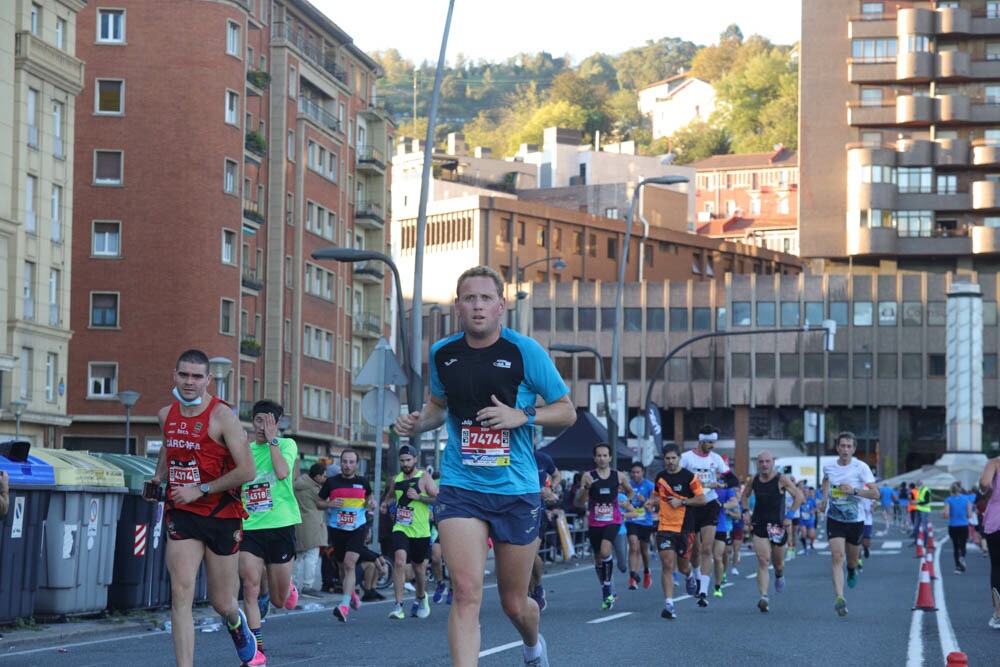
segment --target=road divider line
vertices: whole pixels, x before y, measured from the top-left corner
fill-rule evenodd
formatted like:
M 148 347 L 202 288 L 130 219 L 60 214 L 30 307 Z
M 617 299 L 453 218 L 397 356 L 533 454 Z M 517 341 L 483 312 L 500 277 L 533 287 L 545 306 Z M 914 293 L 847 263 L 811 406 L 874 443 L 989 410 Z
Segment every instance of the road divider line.
M 947 609 L 944 588 L 944 578 L 939 559 L 943 545 L 950 540 L 946 534 L 937 544 L 934 553 L 935 567 L 939 577 L 934 581 L 935 603 L 938 607 L 937 618 L 938 633 L 942 654 L 942 659 L 946 664 L 948 653 L 960 651 Z
M 586 622 L 589 624 L 598 624 L 607 622 L 615 620 L 629 616 L 633 614 L 633 612 L 622 612 L 620 613 L 601 617 Z
M 512 649 L 523 645 L 523 641 L 517 641 L 484 650 L 479 653 L 480 658 Z

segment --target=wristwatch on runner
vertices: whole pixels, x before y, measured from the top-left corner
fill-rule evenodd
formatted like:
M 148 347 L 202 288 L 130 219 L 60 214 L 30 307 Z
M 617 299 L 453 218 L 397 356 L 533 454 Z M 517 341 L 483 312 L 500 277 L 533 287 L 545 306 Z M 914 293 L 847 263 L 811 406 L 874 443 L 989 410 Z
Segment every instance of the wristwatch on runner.
M 274 437 L 268 441 L 269 446 L 274 446 L 276 447 L 280 445 L 280 443 L 277 437 Z
M 199 485 L 199 490 L 201 491 L 202 495 L 208 495 L 210 491 L 209 490 L 209 485 L 206 483 Z
M 522 408 L 522 410 L 528 419 L 527 424 L 531 426 L 534 422 L 536 414 L 536 410 L 534 406 L 529 405 Z

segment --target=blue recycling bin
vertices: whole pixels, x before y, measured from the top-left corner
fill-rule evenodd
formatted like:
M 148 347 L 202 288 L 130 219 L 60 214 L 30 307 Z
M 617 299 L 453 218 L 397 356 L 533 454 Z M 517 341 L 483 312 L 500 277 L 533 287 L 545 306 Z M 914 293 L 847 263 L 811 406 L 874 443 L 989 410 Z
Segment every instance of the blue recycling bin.
M 12 461 L 4 456 L 0 456 L 0 468 L 8 473 L 10 486 L 10 507 L 7 515 L 0 520 L 0 623 L 9 623 L 19 618 L 27 619 L 33 616 L 40 571 L 43 567 L 42 550 L 45 522 L 55 481 L 53 467 L 41 459 L 30 455 L 22 462 Z

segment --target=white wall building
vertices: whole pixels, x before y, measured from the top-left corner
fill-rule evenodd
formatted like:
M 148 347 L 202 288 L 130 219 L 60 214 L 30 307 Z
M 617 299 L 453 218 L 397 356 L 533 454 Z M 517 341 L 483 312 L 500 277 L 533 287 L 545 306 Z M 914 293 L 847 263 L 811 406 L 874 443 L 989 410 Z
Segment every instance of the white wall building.
M 694 78 L 687 78 L 681 74 L 650 85 L 639 91 L 639 111 L 651 119 L 653 140 L 667 137 L 696 120 L 707 121 L 715 108 L 715 89 L 707 82 Z

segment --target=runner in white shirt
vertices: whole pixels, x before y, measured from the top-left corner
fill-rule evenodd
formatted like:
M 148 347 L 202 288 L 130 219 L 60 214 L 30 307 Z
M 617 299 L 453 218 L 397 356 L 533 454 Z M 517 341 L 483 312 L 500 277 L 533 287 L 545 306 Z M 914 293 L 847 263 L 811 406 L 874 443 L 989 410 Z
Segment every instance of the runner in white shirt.
M 738 486 L 739 482 L 724 459 L 718 454 L 712 451 L 718 438 L 718 429 L 711 425 L 705 425 L 700 429 L 698 443 L 695 449 L 686 451 L 681 455 L 680 464 L 682 468 L 689 470 L 697 476 L 705 491 L 706 504 L 692 511 L 693 521 L 691 528 L 695 536 L 695 544 L 692 550 L 692 572 L 687 581 L 687 591 L 689 595 L 697 595 L 697 602 L 700 607 L 708 607 L 707 595 L 710 590 L 710 582 L 713 563 L 713 549 L 718 518 L 720 510 L 716 489 L 727 487 L 734 488 Z M 701 570 L 700 563 L 705 563 L 705 574 Z
M 861 498 L 877 499 L 879 495 L 871 469 L 867 464 L 853 457 L 856 446 L 856 438 L 853 433 L 845 431 L 838 434 L 836 441 L 837 461 L 823 465 L 822 499 L 819 510 L 827 515 L 827 533 L 832 559 L 832 578 L 836 596 L 835 609 L 839 616 L 845 616 L 847 612 L 846 602 L 843 596 L 845 554 L 847 563 L 847 584 L 851 589 L 856 585 L 858 560 L 864 529 L 864 511 Z

